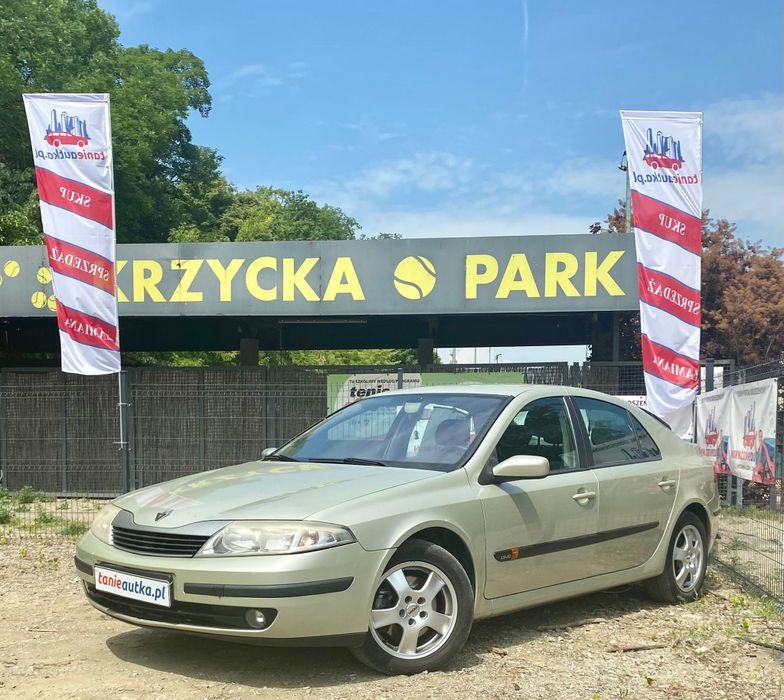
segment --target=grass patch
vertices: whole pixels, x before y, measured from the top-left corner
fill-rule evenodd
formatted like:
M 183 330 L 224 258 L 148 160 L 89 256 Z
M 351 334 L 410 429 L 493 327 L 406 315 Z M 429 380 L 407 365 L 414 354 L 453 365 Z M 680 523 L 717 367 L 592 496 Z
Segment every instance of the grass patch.
M 64 536 L 74 538 L 79 537 L 85 533 L 89 528 L 88 524 L 81 522 L 69 522 L 60 529 L 60 534 Z
M 39 497 L 41 495 L 29 486 L 24 486 L 16 492 L 15 497 L 16 501 L 21 505 L 33 504 Z
M 35 520 L 35 523 L 41 525 L 46 525 L 54 523 L 59 519 L 51 513 L 42 510 L 37 513 Z

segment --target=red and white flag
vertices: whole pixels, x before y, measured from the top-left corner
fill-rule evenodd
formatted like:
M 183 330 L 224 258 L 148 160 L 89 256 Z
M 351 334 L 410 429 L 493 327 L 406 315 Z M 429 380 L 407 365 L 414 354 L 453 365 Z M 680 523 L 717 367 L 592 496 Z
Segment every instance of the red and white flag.
M 648 409 L 669 423 L 675 432 L 685 436 L 691 422 L 692 406 L 700 382 L 701 264 L 702 175 L 702 113 L 621 111 L 631 189 L 631 209 L 636 243 L 641 320 L 641 339 Z
M 23 94 L 30 134 L 46 245 L 52 276 L 53 289 L 57 302 L 57 318 L 61 342 L 62 371 L 72 373 L 94 375 L 119 372 L 121 367 L 119 345 L 117 302 L 115 287 L 115 257 L 114 191 L 109 100 L 108 94 Z

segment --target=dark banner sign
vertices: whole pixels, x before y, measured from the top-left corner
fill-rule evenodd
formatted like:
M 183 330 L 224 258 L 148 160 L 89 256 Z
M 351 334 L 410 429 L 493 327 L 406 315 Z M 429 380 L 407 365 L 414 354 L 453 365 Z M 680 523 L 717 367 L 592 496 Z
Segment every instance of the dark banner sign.
M 117 247 L 117 296 L 121 316 L 317 316 L 551 312 L 636 310 L 638 303 L 634 237 L 616 234 L 509 237 L 300 242 L 121 245 Z M 47 253 L 43 247 L 0 247 L 0 317 L 26 317 L 52 314 L 56 308 Z M 105 284 L 106 271 L 72 245 L 57 254 L 57 272 L 84 283 L 87 277 Z

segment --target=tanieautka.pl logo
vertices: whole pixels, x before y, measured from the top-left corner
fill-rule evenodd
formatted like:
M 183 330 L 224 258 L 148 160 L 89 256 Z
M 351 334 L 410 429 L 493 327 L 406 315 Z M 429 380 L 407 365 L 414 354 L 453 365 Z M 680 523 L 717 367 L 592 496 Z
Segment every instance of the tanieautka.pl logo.
M 699 175 L 695 173 L 686 174 L 680 172 L 686 164 L 682 154 L 680 141 L 671 136 L 665 134 L 659 130 L 654 137 L 652 129 L 647 128 L 647 140 L 643 152 L 643 161 L 654 173 L 632 173 L 634 183 L 642 185 L 650 183 L 670 183 L 682 185 L 699 184 Z M 671 171 L 671 175 L 661 171 Z
M 57 110 L 52 109 L 49 124 L 43 136 L 43 142 L 54 148 L 36 149 L 35 154 L 35 159 L 58 160 L 64 159 L 85 160 L 105 160 L 107 156 L 106 152 L 101 150 L 86 150 L 91 140 L 86 120 L 73 116 L 62 110 L 58 115 Z

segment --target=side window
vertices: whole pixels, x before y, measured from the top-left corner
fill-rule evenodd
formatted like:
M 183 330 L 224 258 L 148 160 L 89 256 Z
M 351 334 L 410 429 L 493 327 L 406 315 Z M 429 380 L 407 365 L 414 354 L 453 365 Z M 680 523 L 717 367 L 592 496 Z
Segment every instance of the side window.
M 578 468 L 578 464 L 572 431 L 564 401 L 558 397 L 552 397 L 531 402 L 517 414 L 500 439 L 496 447 L 496 459 L 500 462 L 514 455 L 534 455 L 546 457 L 549 461 L 551 471 Z
M 658 448 L 642 426 L 624 408 L 600 400 L 575 397 L 574 402 L 581 416 L 588 434 L 591 451 L 595 466 L 629 463 L 658 456 Z M 641 432 L 647 439 L 645 448 L 641 447 Z
M 637 419 L 633 415 L 629 414 L 636 434 L 639 440 L 642 458 L 647 459 L 661 458 L 661 453 L 655 442 L 647 431 Z

